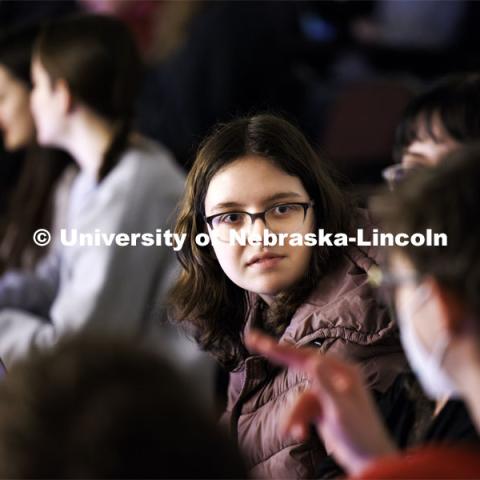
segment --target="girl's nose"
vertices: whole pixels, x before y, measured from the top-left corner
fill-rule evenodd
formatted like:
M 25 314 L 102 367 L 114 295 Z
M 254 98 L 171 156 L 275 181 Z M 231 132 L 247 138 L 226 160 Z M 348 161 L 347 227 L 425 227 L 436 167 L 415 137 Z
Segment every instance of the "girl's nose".
M 260 218 L 256 218 L 250 226 L 250 228 L 248 234 L 249 239 L 258 239 L 263 244 L 264 235 L 266 235 L 269 231 L 264 220 Z

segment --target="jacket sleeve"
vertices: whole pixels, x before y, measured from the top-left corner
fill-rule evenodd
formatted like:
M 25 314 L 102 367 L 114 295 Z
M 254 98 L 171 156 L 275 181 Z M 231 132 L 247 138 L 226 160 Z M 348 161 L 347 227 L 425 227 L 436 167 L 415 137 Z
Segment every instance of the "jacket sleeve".
M 18 308 L 42 316 L 46 317 L 54 299 L 59 284 L 60 262 L 60 256 L 57 248 L 52 248 L 46 256 L 42 258 L 33 271 L 12 270 L 5 273 L 0 279 L 0 309 L 9 308 Z
M 54 190 L 54 217 L 52 223 L 51 230 L 53 241 L 50 248 L 32 270 L 22 269 L 6 271 L 0 278 L 0 310 L 4 308 L 18 308 L 43 317 L 47 317 L 59 286 L 60 264 L 60 256 L 59 247 L 60 229 L 65 227 L 68 201 L 72 185 L 78 171 L 76 167 L 68 166 L 57 183 Z

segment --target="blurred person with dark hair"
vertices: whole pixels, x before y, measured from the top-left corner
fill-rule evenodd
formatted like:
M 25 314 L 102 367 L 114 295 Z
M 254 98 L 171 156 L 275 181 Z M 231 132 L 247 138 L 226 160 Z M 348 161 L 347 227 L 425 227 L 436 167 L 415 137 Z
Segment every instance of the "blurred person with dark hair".
M 31 105 L 39 145 L 63 149 L 72 156 L 80 170 L 74 182 L 67 205 L 66 239 L 53 246 L 42 264 L 46 269 L 37 269 L 30 275 L 23 275 L 16 284 L 0 291 L 0 356 L 7 367 L 36 348 L 50 348 L 62 335 L 82 330 L 111 332 L 144 340 L 150 337 L 153 324 L 152 312 L 157 294 L 161 295 L 167 289 L 177 264 L 172 250 L 166 246 L 159 248 L 138 243 L 122 246 L 112 241 L 94 245 L 82 243 L 81 235 L 98 232 L 105 235 L 154 233 L 157 228 L 165 230 L 183 189 L 184 177 L 167 151 L 161 146 L 133 133 L 131 123 L 141 67 L 136 46 L 127 28 L 118 20 L 104 16 L 83 15 L 51 22 L 43 28 L 34 49 L 32 65 L 33 90 L 31 96 Z M 41 295 L 48 285 L 48 295 Z
M 404 113 L 402 120 L 397 129 L 394 148 L 394 157 L 398 163 L 386 169 L 384 175 L 391 188 L 395 188 L 405 181 L 412 181 L 420 169 L 427 167 L 434 167 L 453 152 L 460 150 L 466 146 L 480 141 L 480 75 L 475 72 L 444 77 L 411 101 Z M 430 410 L 425 404 L 421 410 L 417 411 L 413 420 L 417 433 L 410 435 L 411 442 L 442 442 L 463 440 L 476 443 L 480 443 L 480 438 L 469 413 L 463 401 L 446 397 L 435 402 Z
M 0 235 L 0 279 L 0 299 L 3 292 L 16 282 L 17 276 L 13 270 L 32 271 L 49 250 L 33 243 L 32 236 L 39 227 L 54 231 L 55 238 L 61 225 L 65 220 L 64 203 L 77 170 L 72 159 L 66 152 L 41 146 L 36 141 L 36 132 L 29 103 L 32 86 L 30 76 L 30 68 L 34 43 L 40 29 L 37 25 L 31 25 L 8 31 L 0 35 L 0 129 L 5 150 L 11 154 L 16 153 L 20 162 L 20 177 L 10 198 L 9 205 Z
M 153 353 L 142 350 L 130 343 L 106 337 L 78 337 L 64 340 L 51 350 L 35 353 L 27 360 L 15 365 L 0 385 L 0 478 L 246 478 L 241 459 L 228 439 L 207 415 L 195 395 L 169 363 Z
M 474 73 L 455 75 L 442 78 L 428 89 L 413 99 L 407 107 L 397 129 L 394 148 L 394 160 L 400 163 L 387 168 L 384 172 L 385 178 L 391 183 L 401 180 L 410 169 L 420 166 L 429 166 L 436 165 L 444 155 L 466 144 L 480 141 L 480 74 Z
M 372 278 L 390 293 L 395 304 L 403 346 L 410 364 L 426 394 L 440 405 L 448 398 L 464 401 L 478 432 L 480 425 L 480 226 L 478 219 L 480 204 L 480 146 L 459 148 L 434 168 L 425 169 L 401 185 L 391 194 L 376 200 L 373 209 L 380 218 L 385 232 L 412 235 L 429 230 L 447 236 L 447 243 L 439 246 L 409 244 L 391 247 L 388 268 Z M 295 366 L 311 378 L 311 388 L 300 397 L 286 422 L 286 430 L 301 440 L 307 435 L 309 422 L 313 422 L 319 432 L 329 443 L 334 455 L 350 475 L 363 478 L 480 478 L 479 445 L 471 443 L 467 432 L 462 436 L 457 424 L 447 417 L 442 425 L 443 437 L 425 437 L 418 444 L 419 448 L 401 455 L 397 446 L 384 427 L 358 368 L 339 359 L 319 355 L 314 351 L 294 349 L 257 334 L 246 340 L 250 348 L 283 365 Z

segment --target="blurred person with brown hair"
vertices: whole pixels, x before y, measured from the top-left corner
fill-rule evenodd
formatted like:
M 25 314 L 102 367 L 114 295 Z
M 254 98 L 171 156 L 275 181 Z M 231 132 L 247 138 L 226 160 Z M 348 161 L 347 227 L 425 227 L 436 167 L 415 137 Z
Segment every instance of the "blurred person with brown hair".
M 146 340 L 150 336 L 153 325 L 152 311 L 159 295 L 167 288 L 176 266 L 174 254 L 166 245 L 159 248 L 138 243 L 127 246 L 104 242 L 97 245 L 82 244 L 78 239 L 80 235 L 99 231 L 105 235 L 155 233 L 157 228 L 166 230 L 183 188 L 184 177 L 167 151 L 161 146 L 134 133 L 131 125 L 141 66 L 138 51 L 129 31 L 120 21 L 109 17 L 84 15 L 51 22 L 42 29 L 33 53 L 32 70 L 33 85 L 31 104 L 39 145 L 56 147 L 66 151 L 72 156 L 80 170 L 73 185 L 67 206 L 66 239 L 53 246 L 42 264 L 30 275 L 25 275 L 11 288 L 0 293 L 0 357 L 8 366 L 34 350 L 53 346 L 62 335 L 82 330 L 106 331 Z M 47 286 L 51 296 L 38 298 L 37 293 Z M 31 305 L 32 297 L 37 303 L 35 310 Z
M 480 207 L 478 183 L 480 176 L 480 146 L 459 148 L 435 167 L 418 172 L 391 194 L 377 200 L 373 206 L 386 232 L 411 235 L 428 230 L 445 234 L 449 242 L 441 246 L 407 244 L 391 247 L 388 267 L 374 280 L 388 290 L 395 304 L 403 346 L 410 364 L 425 392 L 431 399 L 441 403 L 450 398 L 464 401 L 476 427 L 480 432 L 480 226 L 477 220 Z M 480 477 L 479 445 L 462 436 L 447 438 L 449 431 L 459 429 L 455 423 L 446 418 L 443 424 L 444 438 L 424 438 L 415 450 L 408 450 L 403 454 L 387 431 L 365 386 L 365 380 L 356 367 L 338 358 L 326 357 L 312 350 L 296 349 L 259 334 L 253 334 L 247 340 L 247 346 L 281 365 L 287 365 L 307 375 L 311 381 L 310 388 L 299 397 L 285 421 L 285 429 L 297 439 L 305 439 L 310 423 L 330 445 L 337 460 L 351 476 L 363 478 L 476 478 Z
M 225 434 L 218 429 L 206 412 L 198 398 L 170 362 L 131 343 L 108 337 L 79 337 L 65 339 L 52 350 L 37 352 L 28 359 L 15 365 L 0 385 L 0 478 L 37 478 L 246 478 L 242 461 Z
M 384 178 L 392 184 L 402 180 L 408 172 L 417 167 L 437 165 L 444 155 L 466 144 L 480 141 L 480 74 L 474 73 L 465 73 L 442 78 L 412 100 L 407 107 L 397 128 L 394 149 L 394 159 L 399 163 L 384 170 Z
M 57 149 L 39 146 L 36 140 L 36 133 L 33 119 L 29 104 L 32 86 L 30 76 L 30 69 L 34 42 L 40 30 L 39 26 L 32 25 L 11 30 L 0 35 L 0 129 L 5 149 L 10 153 L 17 153 L 21 155 L 20 177 L 11 196 L 5 220 L 1 227 L 0 258 L 0 297 L 16 283 L 17 277 L 16 271 L 33 271 L 41 259 L 48 252 L 48 248 L 43 248 L 33 243 L 32 236 L 38 228 L 45 228 L 52 231 L 54 237 L 58 237 L 60 226 L 64 226 L 66 218 L 65 205 L 70 187 L 77 170 L 70 155 Z

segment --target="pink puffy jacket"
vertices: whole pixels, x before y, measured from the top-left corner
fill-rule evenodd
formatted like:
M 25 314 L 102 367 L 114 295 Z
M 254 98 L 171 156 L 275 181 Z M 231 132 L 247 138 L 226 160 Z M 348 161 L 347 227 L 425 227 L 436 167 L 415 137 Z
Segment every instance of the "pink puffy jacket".
M 374 249 L 367 251 L 354 247 L 348 250 L 334 271 L 325 276 L 308 300 L 296 312 L 280 340 L 300 347 L 311 344 L 318 347 L 321 352 L 332 353 L 359 363 L 371 388 L 383 392 L 391 385 L 398 374 L 405 370 L 406 364 L 399 341 L 398 331 L 386 308 L 378 303 L 367 280 L 367 270 L 376 263 L 373 257 Z M 230 374 L 227 410 L 223 418 L 231 430 L 245 456 L 252 478 L 313 478 L 321 462 L 327 455 L 324 445 L 315 435 L 307 443 L 298 443 L 281 435 L 279 429 L 281 421 L 296 395 L 304 388 L 306 380 L 302 374 L 291 370 L 275 367 L 259 356 L 250 356 L 241 369 Z M 250 329 L 251 318 L 245 328 Z

